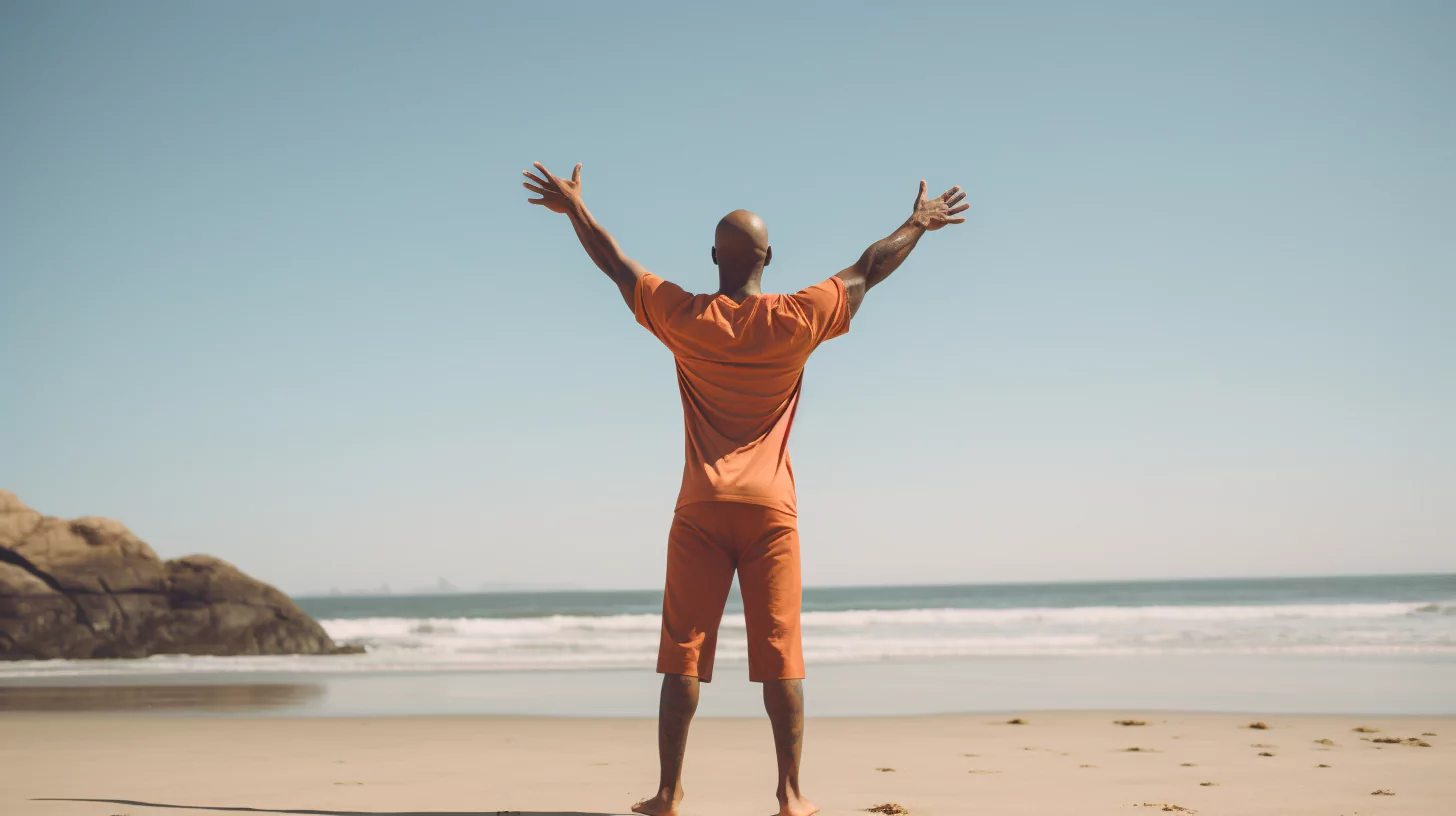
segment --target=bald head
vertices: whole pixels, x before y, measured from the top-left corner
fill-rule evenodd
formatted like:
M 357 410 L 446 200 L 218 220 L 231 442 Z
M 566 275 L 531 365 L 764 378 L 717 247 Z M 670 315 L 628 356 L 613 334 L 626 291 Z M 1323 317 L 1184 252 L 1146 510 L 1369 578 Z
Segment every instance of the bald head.
M 740 209 L 732 212 L 722 218 L 717 226 L 715 234 L 714 259 L 723 271 L 746 272 L 767 264 L 771 256 L 766 225 L 760 217 L 752 212 Z

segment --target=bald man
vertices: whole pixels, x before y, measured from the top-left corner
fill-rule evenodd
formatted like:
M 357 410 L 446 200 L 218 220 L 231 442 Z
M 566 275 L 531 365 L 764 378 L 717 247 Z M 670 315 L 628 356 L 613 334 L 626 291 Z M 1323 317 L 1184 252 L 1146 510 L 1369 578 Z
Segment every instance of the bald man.
M 676 816 L 683 794 L 681 774 L 688 729 L 698 701 L 699 683 L 711 681 L 719 624 L 734 575 L 738 575 L 747 631 L 750 680 L 761 683 L 777 751 L 779 816 L 809 816 L 819 809 L 801 794 L 798 775 L 803 731 L 800 562 L 794 482 L 787 447 L 806 360 L 820 343 L 846 333 L 866 293 L 900 266 L 924 233 L 966 220 L 954 217 L 968 208 L 958 186 L 930 199 L 923 180 L 909 219 L 890 235 L 867 248 L 856 263 L 820 283 L 790 295 L 762 293 L 761 276 L 773 257 L 763 219 L 745 210 L 732 211 L 718 223 L 712 255 L 721 283 L 716 293 L 693 295 L 653 274 L 627 256 L 582 204 L 580 163 L 567 181 L 537 163 L 523 186 L 540 197 L 529 202 L 568 216 L 585 252 L 615 284 L 638 321 L 674 352 L 685 423 L 685 467 L 668 540 L 666 581 L 657 669 L 663 676 L 659 716 L 660 781 L 656 795 L 633 806 L 635 813 Z

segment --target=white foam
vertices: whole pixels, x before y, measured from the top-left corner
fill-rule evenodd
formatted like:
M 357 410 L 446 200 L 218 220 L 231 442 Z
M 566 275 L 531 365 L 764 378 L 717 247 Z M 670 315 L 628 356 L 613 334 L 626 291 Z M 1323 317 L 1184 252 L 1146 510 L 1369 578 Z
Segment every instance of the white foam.
M 987 657 L 1231 654 L 1324 655 L 1456 655 L 1456 605 L 1445 602 L 1305 604 L 1246 606 L 1110 606 L 1063 608 L 853 610 L 804 613 L 806 659 L 812 663 L 847 663 L 891 660 Z M 163 656 L 143 660 L 51 661 L 0 664 L 0 678 L 260 672 L 347 672 L 606 669 L 653 666 L 661 621 L 655 613 L 603 616 L 556 615 L 531 618 L 373 618 L 322 620 L 322 625 L 337 642 L 365 645 L 364 655 L 317 657 L 288 656 L 235 658 Z M 718 650 L 719 662 L 741 662 L 747 658 L 742 614 L 724 615 Z

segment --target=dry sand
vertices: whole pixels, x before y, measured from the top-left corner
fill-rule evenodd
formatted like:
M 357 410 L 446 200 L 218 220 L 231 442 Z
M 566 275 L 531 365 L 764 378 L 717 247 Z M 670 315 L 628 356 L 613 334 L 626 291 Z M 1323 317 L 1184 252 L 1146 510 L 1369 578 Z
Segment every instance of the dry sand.
M 1456 814 L 1456 717 L 1245 716 L 1127 711 L 811 720 L 807 727 L 804 786 L 827 815 L 860 813 L 877 804 L 898 803 L 911 814 L 1116 814 L 1195 813 L 1203 816 Z M 0 715 L 0 815 L 39 816 L 190 813 L 433 814 L 557 813 L 618 814 L 651 791 L 657 777 L 653 721 L 482 717 L 341 719 L 224 718 L 12 713 Z M 684 815 L 757 816 L 773 812 L 774 771 L 768 723 L 760 719 L 704 719 L 693 724 L 687 764 Z M 1430 745 L 1373 741 L 1413 737 Z

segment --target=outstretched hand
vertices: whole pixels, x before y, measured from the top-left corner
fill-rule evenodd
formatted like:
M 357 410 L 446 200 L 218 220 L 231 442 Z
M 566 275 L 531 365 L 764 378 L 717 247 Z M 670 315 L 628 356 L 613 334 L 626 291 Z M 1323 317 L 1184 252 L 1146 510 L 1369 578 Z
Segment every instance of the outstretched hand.
M 532 162 L 539 172 L 540 177 L 528 170 L 522 173 L 530 180 L 522 184 L 526 189 L 542 197 L 535 199 L 528 199 L 528 203 L 544 206 L 553 212 L 565 214 L 581 203 L 581 163 L 576 164 L 570 180 L 562 179 L 553 175 L 539 162 Z
M 927 198 L 927 183 L 921 179 L 919 190 L 911 220 L 928 231 L 937 230 L 949 224 L 963 223 L 967 219 L 951 217 L 968 209 L 970 205 L 961 203 L 966 196 L 959 186 L 953 187 L 937 198 Z

